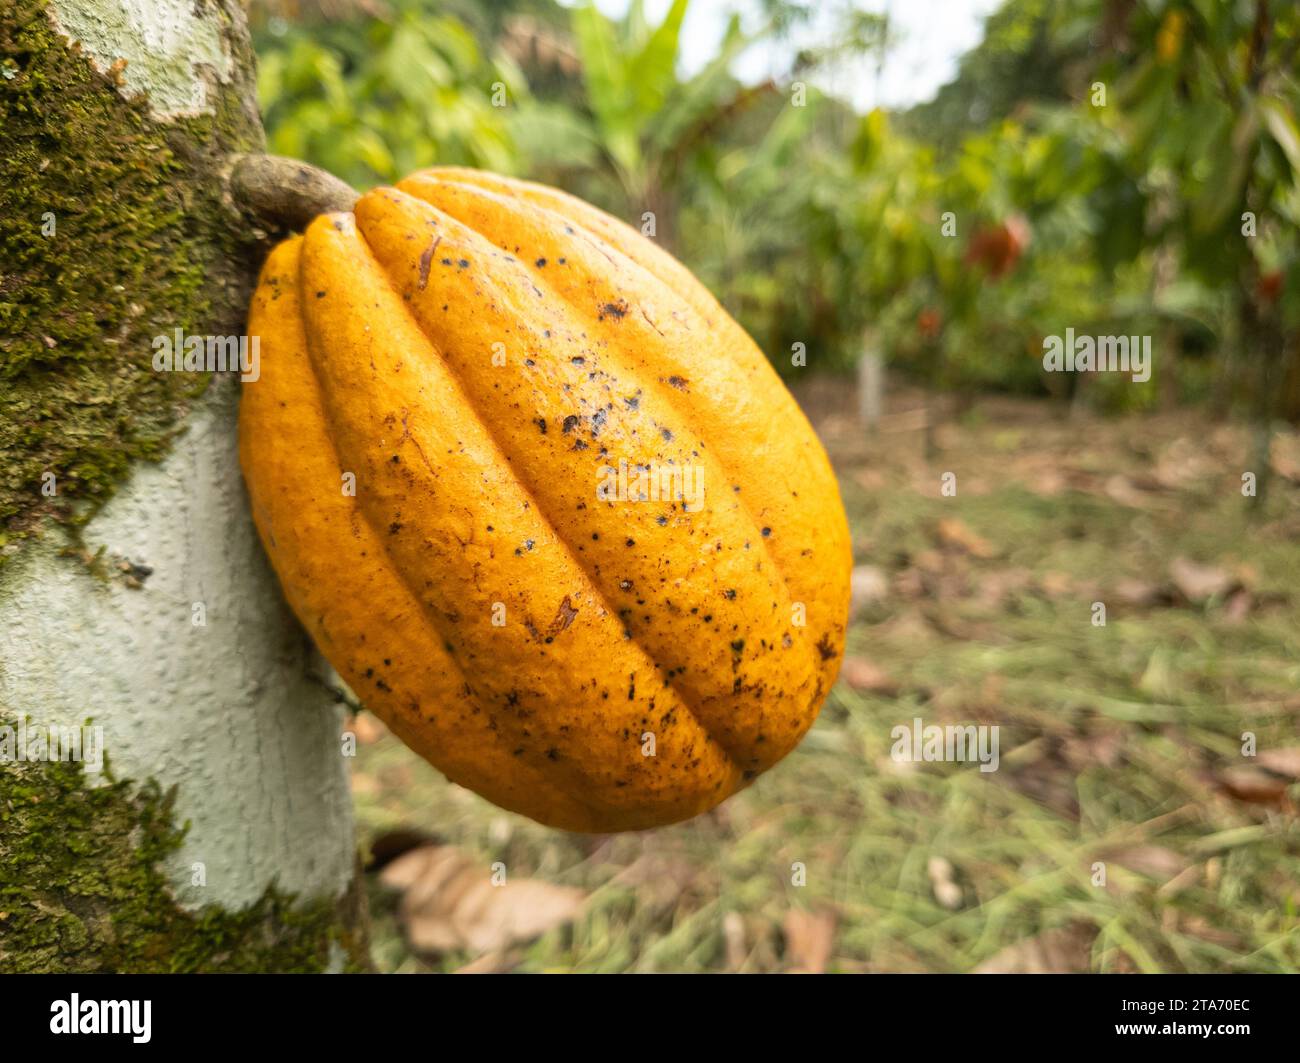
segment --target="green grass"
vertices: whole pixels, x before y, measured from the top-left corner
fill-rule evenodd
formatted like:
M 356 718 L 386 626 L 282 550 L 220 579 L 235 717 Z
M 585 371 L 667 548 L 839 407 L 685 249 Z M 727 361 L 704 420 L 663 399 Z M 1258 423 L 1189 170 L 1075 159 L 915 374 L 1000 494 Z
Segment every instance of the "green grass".
M 891 581 L 889 593 L 854 620 L 848 651 L 885 669 L 898 688 L 887 696 L 836 686 L 808 739 L 787 760 L 716 811 L 684 825 L 643 834 L 589 838 L 547 830 L 452 786 L 389 735 L 362 747 L 355 765 L 356 807 L 364 839 L 398 827 L 428 830 L 487 864 L 504 860 L 512 875 L 578 886 L 591 893 L 581 919 L 515 951 L 507 965 L 519 970 L 608 971 L 782 970 L 789 963 L 783 925 L 791 908 L 833 911 L 838 919 L 829 970 L 970 971 L 995 958 L 1014 967 L 1027 943 L 1052 930 L 1066 936 L 1050 967 L 1102 971 L 1300 971 L 1300 782 L 1268 775 L 1267 802 L 1233 797 L 1223 780 L 1255 763 L 1241 756 L 1242 732 L 1254 732 L 1260 752 L 1300 745 L 1300 489 L 1278 477 L 1263 502 L 1240 496 L 1246 435 L 1186 416 L 1066 421 L 1054 407 L 985 402 L 979 415 L 942 429 L 936 459 L 924 462 L 916 434 L 896 433 L 867 443 L 835 408 L 813 412 L 840 472 L 859 563 L 877 566 Z M 928 723 L 986 723 L 1000 727 L 1001 769 L 983 774 L 970 764 L 899 764 L 890 759 L 891 728 L 916 716 Z M 395 897 L 372 882 L 376 961 L 383 970 L 456 969 L 473 956 L 414 957 L 405 946 L 394 915 Z M 1250 597 L 1237 602 L 1170 600 L 1169 562 L 1180 556 L 1239 575 Z M 985 559 L 944 543 L 935 528 L 941 518 L 955 518 L 992 547 Z M 961 896 L 955 908 L 938 903 L 928 866 L 934 856 L 948 860 Z M 1192 451 L 1202 455 L 1198 474 L 1170 487 L 1151 480 Z M 1152 603 L 1125 606 L 1115 589 L 1125 579 L 1144 581 L 1160 592 Z M 942 498 L 938 484 L 945 470 L 958 474 L 958 496 Z M 1107 602 L 1107 625 L 1091 623 L 1092 602 Z M 790 884 L 795 862 L 806 865 L 806 886 Z M 1095 862 L 1106 864 L 1106 886 L 1094 884 Z M 1044 489 L 1044 469 L 1059 479 Z

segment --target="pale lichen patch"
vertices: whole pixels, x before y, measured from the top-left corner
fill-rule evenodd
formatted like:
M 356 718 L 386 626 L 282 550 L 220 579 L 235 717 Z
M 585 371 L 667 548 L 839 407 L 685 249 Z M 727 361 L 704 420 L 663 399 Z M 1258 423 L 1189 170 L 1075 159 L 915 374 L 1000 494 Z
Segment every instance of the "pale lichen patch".
M 194 0 L 123 0 L 100 4 L 54 0 L 48 9 L 58 31 L 81 47 L 83 53 L 101 74 L 111 75 L 125 94 L 142 96 L 154 118 L 166 120 L 215 113 L 215 96 L 210 81 L 229 82 L 232 68 L 232 52 L 218 22 Z

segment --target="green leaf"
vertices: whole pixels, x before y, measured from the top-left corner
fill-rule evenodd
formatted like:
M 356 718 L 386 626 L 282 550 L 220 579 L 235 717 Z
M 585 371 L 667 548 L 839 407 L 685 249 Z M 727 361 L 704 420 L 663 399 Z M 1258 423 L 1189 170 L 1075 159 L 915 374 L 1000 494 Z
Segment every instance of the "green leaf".
M 573 10 L 572 23 L 587 88 L 588 101 L 603 135 L 606 148 L 616 163 L 627 173 L 634 173 L 640 169 L 640 153 L 628 79 L 629 67 L 623 60 L 611 23 L 590 1 L 583 6 Z
M 1249 107 L 1241 115 L 1235 124 L 1220 137 L 1213 149 L 1212 170 L 1193 208 L 1193 226 L 1203 234 L 1217 230 L 1239 203 L 1256 153 L 1260 131 L 1259 113 L 1255 107 Z
M 638 119 L 648 120 L 661 108 L 676 84 L 676 67 L 679 50 L 680 29 L 690 0 L 675 0 L 662 23 L 650 35 L 644 46 L 631 60 L 629 70 L 633 110 Z
M 1293 173 L 1300 174 L 1300 132 L 1290 108 L 1284 100 L 1274 97 L 1266 97 L 1258 100 L 1258 106 L 1263 118 L 1264 125 L 1273 139 L 1282 150 L 1291 166 Z

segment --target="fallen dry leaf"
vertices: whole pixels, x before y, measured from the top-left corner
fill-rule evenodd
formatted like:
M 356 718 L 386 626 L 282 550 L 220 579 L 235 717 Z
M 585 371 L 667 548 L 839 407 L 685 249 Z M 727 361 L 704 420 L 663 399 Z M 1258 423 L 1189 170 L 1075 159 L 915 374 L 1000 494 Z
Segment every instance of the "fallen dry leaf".
M 953 865 L 945 858 L 940 856 L 931 856 L 927 863 L 927 872 L 935 898 L 942 907 L 949 910 L 955 910 L 961 906 L 963 894 L 961 887 L 955 882 Z
M 1110 769 L 1119 762 L 1127 736 L 1124 728 L 1110 727 L 1084 733 L 1069 734 L 1063 738 L 1060 751 L 1063 759 L 1076 774 L 1097 764 Z
M 666 853 L 646 852 L 639 856 L 612 879 L 611 884 L 636 889 L 638 905 L 649 907 L 662 907 L 676 904 L 681 898 L 682 894 L 692 887 L 699 874 L 697 866 L 684 858 Z
M 824 973 L 832 953 L 837 919 L 833 911 L 826 909 L 815 912 L 799 909 L 791 909 L 786 915 L 784 922 L 785 951 L 788 973 Z
M 863 565 L 853 568 L 851 576 L 851 615 L 855 616 L 867 606 L 882 601 L 887 597 L 889 589 L 889 580 L 884 571 L 875 566 Z
M 920 569 L 913 567 L 904 570 L 896 574 L 892 582 L 892 588 L 895 594 L 901 598 L 913 600 L 924 597 L 926 593 L 925 576 Z
M 1260 765 L 1272 771 L 1290 778 L 1300 780 L 1300 746 L 1258 752 L 1256 759 Z
M 1204 441 L 1181 437 L 1176 439 L 1160 454 L 1151 477 L 1159 487 L 1174 490 L 1180 490 L 1215 471 L 1215 463 L 1205 454 Z
M 997 556 L 997 551 L 992 543 L 977 534 L 958 518 L 943 518 L 938 521 L 936 528 L 936 537 L 942 545 L 963 551 L 976 558 L 987 559 Z
M 868 492 L 873 492 L 881 490 L 886 486 L 886 479 L 883 472 L 875 467 L 864 467 L 854 472 L 854 480 Z
M 1073 593 L 1075 585 L 1073 579 L 1068 574 L 1057 571 L 1047 571 L 1038 580 L 1039 588 L 1046 597 L 1053 599 L 1063 598 Z
M 580 890 L 534 880 L 507 880 L 503 885 L 493 885 L 490 871 L 449 846 L 422 846 L 393 861 L 380 875 L 381 884 L 403 892 L 396 913 L 412 948 L 419 952 L 438 953 L 462 949 L 478 953 L 504 952 L 512 944 L 524 943 L 576 917 L 586 897 Z
M 1213 925 L 1201 916 L 1177 913 L 1176 909 L 1166 909 L 1174 914 L 1173 925 L 1167 929 L 1180 931 L 1229 949 L 1241 949 L 1242 943 L 1240 936 L 1220 926 Z
M 1149 496 L 1141 490 L 1134 480 L 1122 474 L 1114 474 L 1105 481 L 1103 492 L 1106 497 L 1120 505 L 1130 508 L 1146 508 L 1150 503 Z
M 1145 607 L 1167 601 L 1168 597 L 1164 589 L 1155 583 L 1141 579 L 1128 578 L 1120 580 L 1116 585 L 1113 592 L 1116 599 L 1123 604 L 1138 607 Z
M 1017 597 L 1029 587 L 1032 581 L 1031 575 L 1023 570 L 999 570 L 981 575 L 977 578 L 975 600 L 986 609 L 997 609 L 1009 600 Z
M 1270 464 L 1277 474 L 1295 483 L 1300 483 L 1300 434 L 1278 432 L 1272 439 L 1270 449 Z
M 743 965 L 749 954 L 746 930 L 743 918 L 738 912 L 730 911 L 723 918 L 723 933 L 727 969 L 733 972 L 738 971 Z
M 1162 884 L 1171 880 L 1191 866 L 1193 862 L 1174 850 L 1159 845 L 1133 845 L 1104 851 L 1102 859 L 1106 862 L 1115 864 Z
M 975 973 L 988 974 L 1038 974 L 1085 973 L 1089 971 L 1091 947 L 1097 932 L 1093 927 L 1077 924 L 1072 926 L 1054 929 L 1016 943 L 1002 950 L 975 968 Z
M 1254 604 L 1254 597 L 1250 591 L 1245 589 L 1240 589 L 1230 596 L 1224 608 L 1224 619 L 1229 623 L 1238 624 L 1244 621 L 1250 613 Z
M 1227 768 L 1218 772 L 1215 777 L 1220 787 L 1230 795 L 1238 800 L 1250 803 L 1281 806 L 1287 803 L 1288 782 L 1286 778 L 1255 766 L 1244 765 Z
M 1231 574 L 1216 566 L 1202 565 L 1179 556 L 1169 565 L 1169 575 L 1175 587 L 1189 602 L 1198 603 L 1211 598 L 1220 597 L 1239 584 Z
M 841 677 L 853 689 L 860 692 L 895 696 L 900 690 L 899 684 L 882 669 L 865 658 L 850 656 L 843 660 L 841 668 Z

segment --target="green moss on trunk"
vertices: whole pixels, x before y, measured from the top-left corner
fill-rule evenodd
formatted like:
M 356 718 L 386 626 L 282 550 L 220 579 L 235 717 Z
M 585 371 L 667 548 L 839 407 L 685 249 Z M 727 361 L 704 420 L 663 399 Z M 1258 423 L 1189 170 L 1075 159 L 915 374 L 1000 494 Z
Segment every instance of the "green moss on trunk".
M 238 912 L 212 907 L 190 912 L 177 906 L 160 863 L 180 845 L 185 831 L 173 823 L 173 792 L 163 793 L 152 781 L 139 786 L 107 776 L 107 785 L 89 786 L 79 763 L 46 761 L 0 764 L 0 973 L 65 972 L 320 972 L 331 969 L 367 970 L 364 905 L 358 874 L 352 893 L 340 900 L 299 901 L 271 886 L 256 903 Z
M 264 139 L 253 102 L 251 54 L 242 31 L 227 33 L 237 73 L 232 83 L 214 86 L 215 112 L 165 123 L 154 121 L 144 99 L 125 100 L 112 82 L 54 30 L 43 0 L 17 0 L 0 11 L 0 275 L 0 544 L 29 532 L 45 518 L 85 520 L 136 460 L 161 457 L 186 408 L 208 383 L 203 376 L 152 371 L 152 337 L 181 328 L 197 334 L 238 334 L 256 264 L 245 235 L 237 232 L 221 199 L 220 167 L 227 152 L 260 150 Z M 229 28 L 233 0 L 201 0 Z M 40 488 L 45 473 L 54 473 L 57 495 L 47 498 Z

